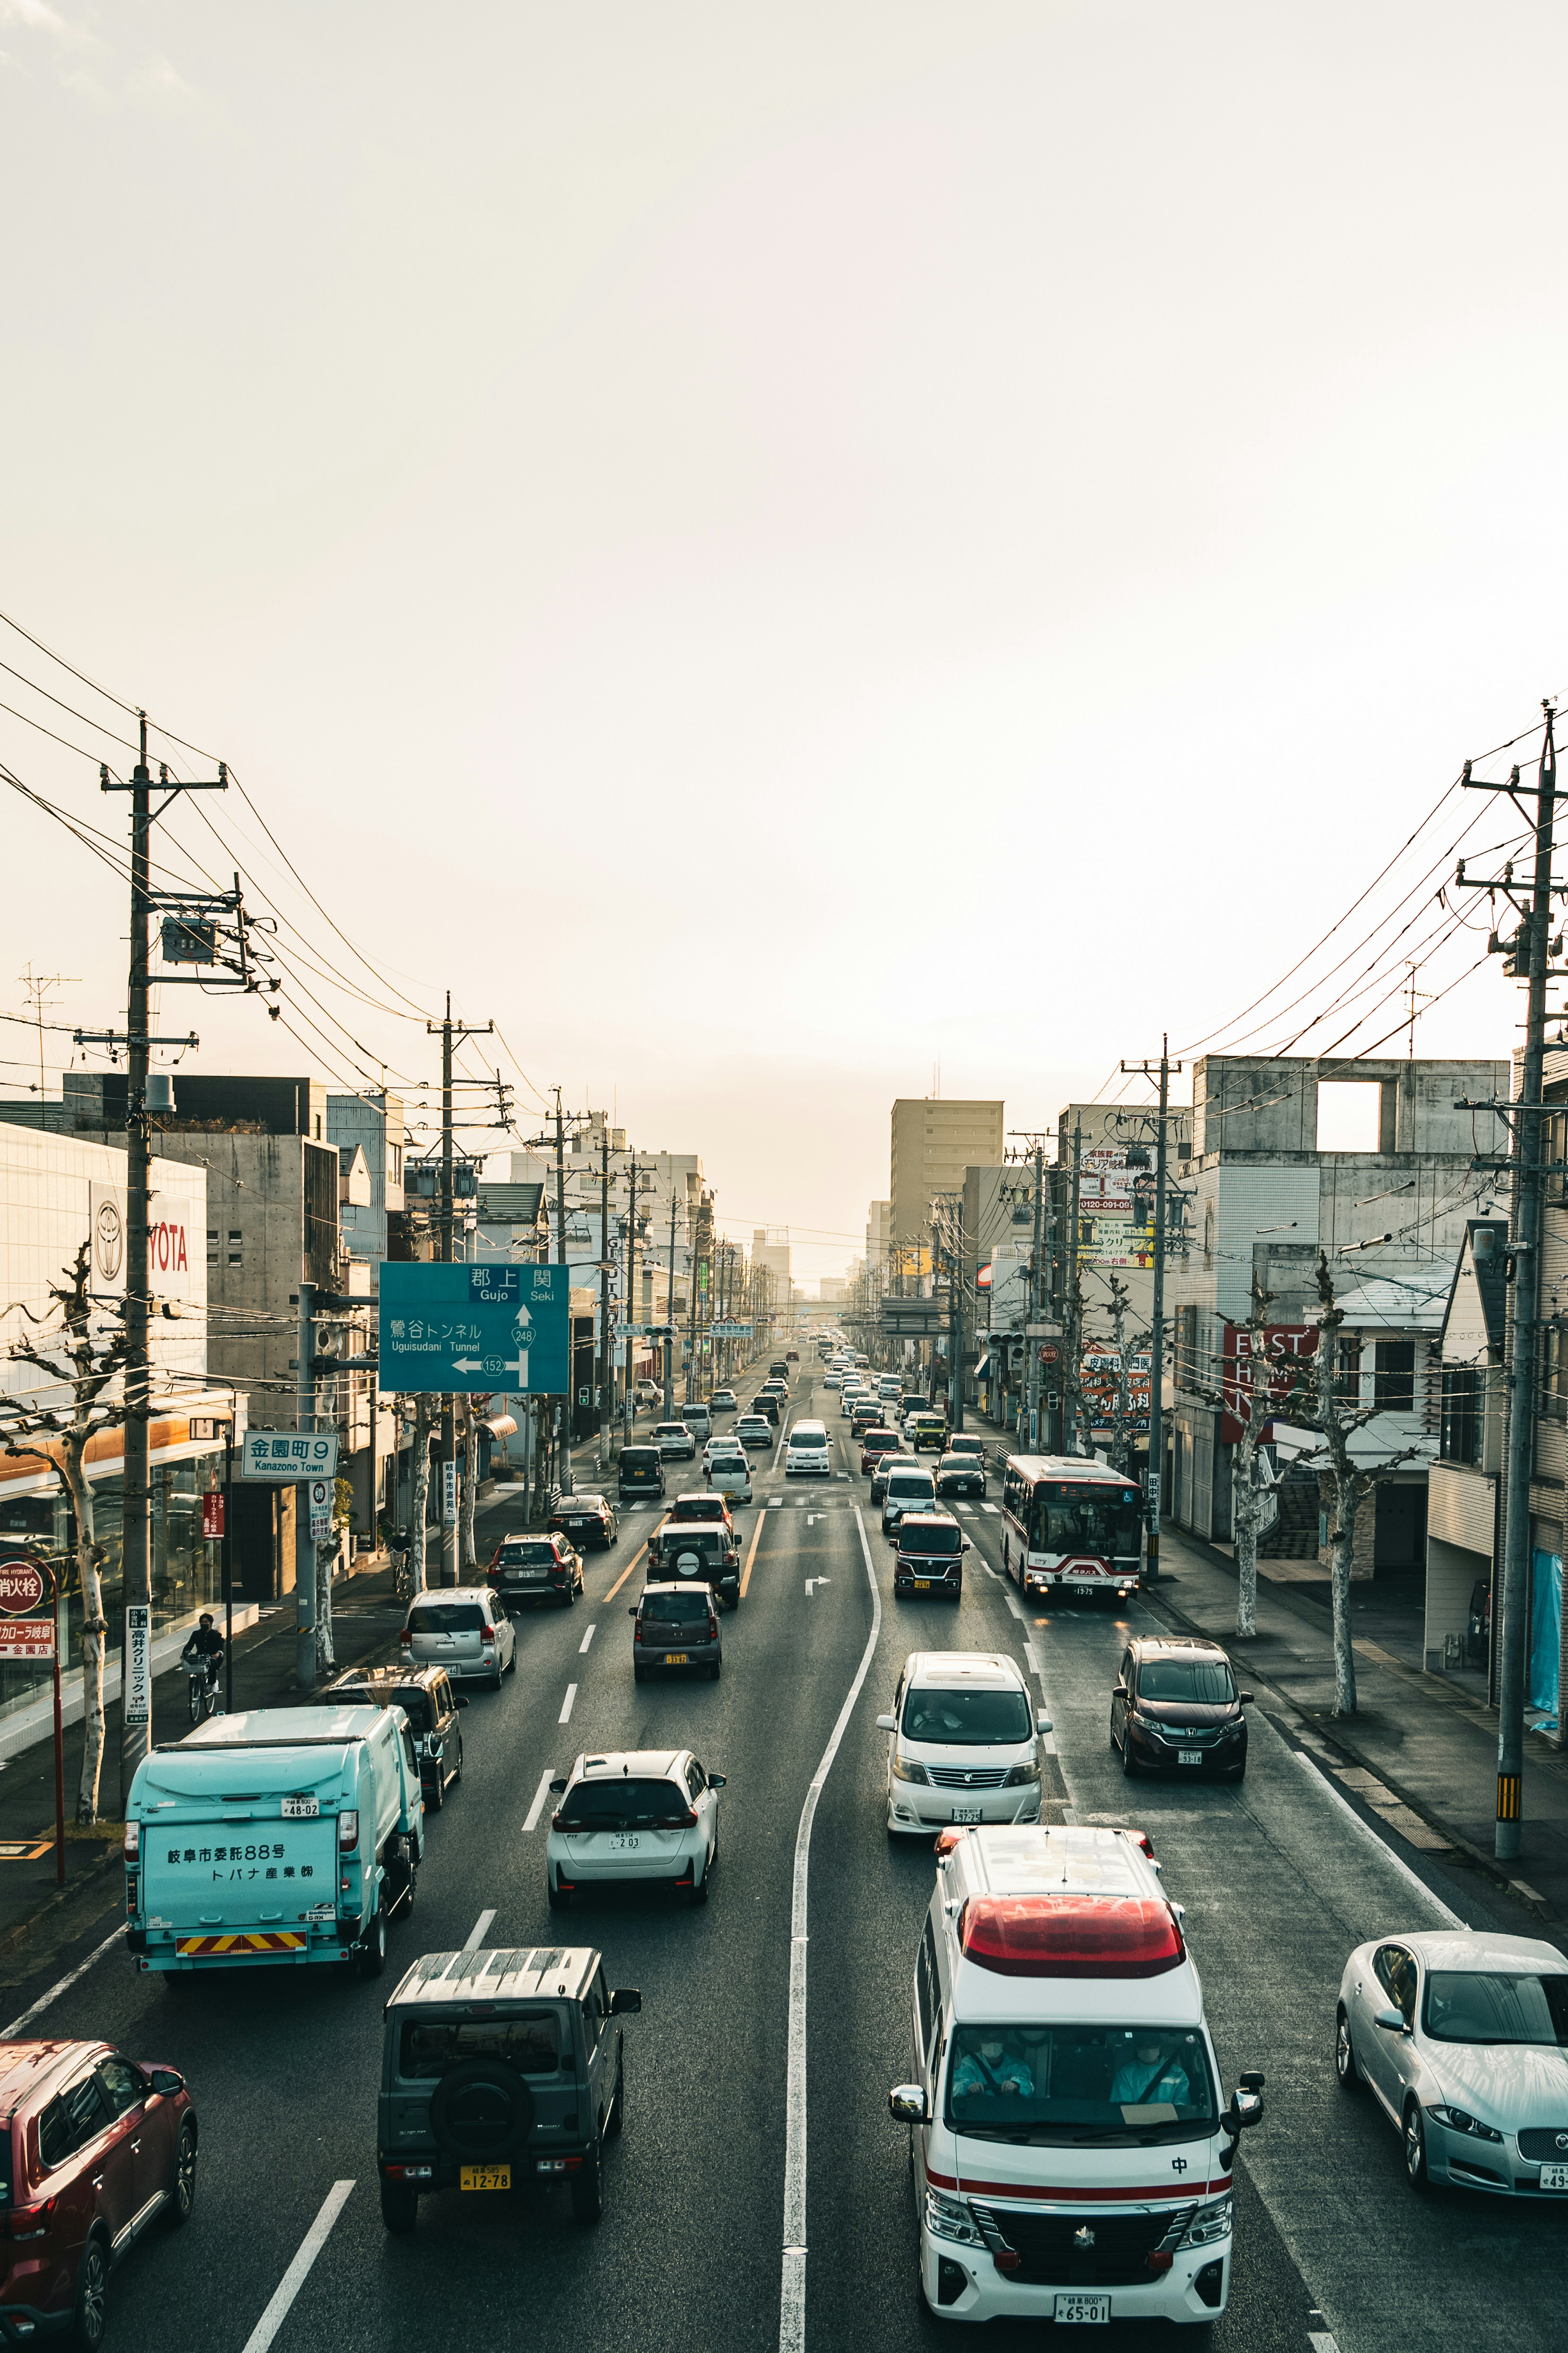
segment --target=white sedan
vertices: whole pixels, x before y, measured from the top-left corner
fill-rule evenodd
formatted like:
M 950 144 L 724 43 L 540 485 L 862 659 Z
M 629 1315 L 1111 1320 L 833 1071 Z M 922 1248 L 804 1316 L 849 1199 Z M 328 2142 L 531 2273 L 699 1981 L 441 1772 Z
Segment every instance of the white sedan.
M 1560 2197 L 1568 2210 L 1568 1962 L 1556 1947 L 1536 1939 L 1459 1930 L 1393 1935 L 1358 1947 L 1345 1966 L 1336 2014 L 1335 2063 L 1339 2084 L 1348 2092 L 1367 2087 L 1401 2135 L 1407 2178 L 1417 2189 L 1435 2183 L 1496 2194 Z
M 718 1793 L 725 1784 L 723 1775 L 708 1775 L 692 1751 L 679 1750 L 579 1755 L 570 1775 L 550 1785 L 559 1800 L 546 1841 L 547 1895 L 551 1909 L 563 1909 L 584 1884 L 661 1880 L 705 1904 L 716 1852 Z
M 830 1368 L 823 1375 L 824 1386 L 830 1388 L 837 1388 L 841 1386 L 843 1377 L 842 1373 Z
M 750 1467 L 744 1453 L 732 1449 L 714 1452 L 707 1465 L 711 1492 L 730 1501 L 752 1502 L 752 1489 Z

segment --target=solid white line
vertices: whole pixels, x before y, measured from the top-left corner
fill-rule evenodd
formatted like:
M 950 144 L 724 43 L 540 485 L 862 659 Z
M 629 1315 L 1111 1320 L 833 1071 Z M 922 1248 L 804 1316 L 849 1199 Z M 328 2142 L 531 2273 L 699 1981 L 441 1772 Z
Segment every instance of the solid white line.
M 806 1965 L 808 1922 L 808 1876 L 811 1833 L 817 1800 L 864 1683 L 879 1642 L 881 1619 L 880 1597 L 860 1507 L 854 1507 L 872 1600 L 872 1626 L 860 1662 L 804 1803 L 797 1834 L 794 1866 L 786 2076 L 786 2125 L 779 2353 L 804 2353 L 805 2336 L 806 2191 Z
M 243 2348 L 243 2353 L 266 2353 L 291 2306 L 355 2183 L 351 2179 L 334 2183 L 287 2272 Z
M 575 1683 L 567 1686 L 564 1701 L 558 1720 L 562 1725 L 569 1722 L 578 1687 Z
M 0 2040 L 12 2040 L 59 1996 L 80 1978 L 110 1947 L 123 1934 L 125 1926 L 121 1922 L 93 1952 L 47 1990 L 27 2010 L 12 2023 L 0 2030 Z
M 466 1952 L 478 1950 L 496 1915 L 495 1908 L 482 1911 L 465 1941 L 462 1950 Z
M 1289 1750 L 1314 1783 L 1394 1867 L 1434 1908 L 1450 1927 L 1463 1929 L 1468 1926 L 1439 1898 L 1420 1876 L 1354 1809 L 1336 1788 L 1321 1774 L 1305 1753 L 1293 1747 Z
M 596 1628 L 596 1621 L 589 1624 L 580 1645 L 579 1654 L 584 1654 L 588 1650 L 593 1640 Z
M 535 1796 L 522 1827 L 524 1835 L 531 1832 L 536 1826 L 550 1792 L 550 1783 L 555 1776 L 553 1766 L 547 1766 L 542 1775 Z

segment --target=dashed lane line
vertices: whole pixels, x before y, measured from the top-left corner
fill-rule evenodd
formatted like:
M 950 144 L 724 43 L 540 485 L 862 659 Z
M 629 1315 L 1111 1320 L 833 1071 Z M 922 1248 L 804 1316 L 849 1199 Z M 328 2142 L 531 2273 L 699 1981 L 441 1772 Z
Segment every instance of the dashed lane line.
M 496 1915 L 495 1908 L 491 1908 L 481 1912 L 465 1941 L 461 1949 L 465 1952 L 473 1952 L 479 1949 Z
M 579 1647 L 579 1655 L 585 1654 L 591 1644 L 596 1630 L 596 1620 L 588 1625 Z
M 550 1785 L 555 1775 L 553 1765 L 547 1765 L 541 1777 L 532 1803 L 522 1825 L 523 1834 L 531 1833 L 537 1824 L 550 1793 Z
M 267 2353 L 328 2238 L 339 2214 L 355 2185 L 353 2179 L 335 2181 L 293 2260 L 243 2348 L 243 2353 Z
M 577 1683 L 574 1683 L 567 1686 L 563 1706 L 558 1720 L 558 1724 L 564 1725 L 570 1721 L 576 1694 L 579 1687 Z

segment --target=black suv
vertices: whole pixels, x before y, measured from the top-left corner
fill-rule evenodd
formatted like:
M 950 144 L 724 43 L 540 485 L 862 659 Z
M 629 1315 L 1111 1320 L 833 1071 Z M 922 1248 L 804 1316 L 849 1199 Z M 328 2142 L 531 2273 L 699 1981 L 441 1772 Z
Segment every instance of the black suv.
M 1129 1777 L 1142 1769 L 1168 1769 L 1178 1775 L 1241 1780 L 1247 1768 L 1247 1728 L 1241 1708 L 1254 1697 L 1249 1690 L 1238 1690 L 1231 1662 L 1221 1646 L 1201 1637 L 1137 1637 L 1127 1643 L 1111 1698 L 1110 1737 Z
M 614 1511 L 605 1496 L 595 1493 L 576 1493 L 560 1497 L 551 1514 L 549 1525 L 552 1532 L 563 1534 L 581 1549 L 590 1544 L 605 1549 L 617 1542 L 618 1531 Z
M 936 1466 L 935 1476 L 936 1493 L 939 1499 L 955 1495 L 974 1495 L 984 1497 L 986 1485 L 985 1465 L 983 1457 L 975 1453 L 949 1451 L 943 1454 Z
M 523 1603 L 551 1600 L 570 1608 L 584 1588 L 581 1556 L 564 1535 L 558 1534 L 516 1535 L 505 1536 L 498 1546 L 488 1573 L 488 1584 L 509 1615 Z
M 469 1704 L 467 1696 L 455 1692 L 444 1669 L 435 1666 L 401 1668 L 365 1668 L 341 1674 L 319 1694 L 321 1703 L 341 1706 L 400 1707 L 407 1718 L 419 1767 L 424 1801 L 426 1810 L 440 1810 L 447 1789 L 460 1783 L 463 1768 L 463 1743 L 457 1713 Z
M 647 1441 L 623 1446 L 618 1463 L 618 1495 L 620 1501 L 634 1500 L 646 1495 L 656 1495 L 661 1499 L 666 1492 L 662 1453 L 657 1445 Z
M 377 2135 L 382 2213 L 387 2230 L 405 2234 L 416 2228 L 419 2195 L 454 2189 L 494 2195 L 567 2186 L 577 2221 L 596 2222 L 605 2210 L 606 2144 L 623 2129 L 624 2051 L 618 2015 L 641 2010 L 639 1990 L 609 1990 L 598 1950 L 558 1947 L 430 1953 L 415 1964 L 385 2005 Z

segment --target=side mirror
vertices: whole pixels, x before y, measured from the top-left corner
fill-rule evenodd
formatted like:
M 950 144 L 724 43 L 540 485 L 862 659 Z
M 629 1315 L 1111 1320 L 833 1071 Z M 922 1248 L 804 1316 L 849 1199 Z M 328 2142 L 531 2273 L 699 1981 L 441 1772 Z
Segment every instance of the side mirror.
M 1239 1702 L 1244 1704 L 1252 1703 L 1254 1699 L 1254 1694 L 1248 1690 L 1241 1690 L 1238 1694 Z
M 897 1726 L 895 1715 L 890 1714 L 882 1714 L 876 1718 L 876 1728 L 881 1732 L 895 1733 Z
M 560 1777 L 552 1779 L 549 1786 L 552 1794 L 559 1795 L 564 1793 L 568 1786 L 567 1777 Z
M 1052 1718 L 1043 1710 L 1038 1710 L 1037 1714 L 1037 1730 L 1039 1735 L 1050 1734 L 1054 1729 Z
M 1112 1685 L 1112 1696 L 1126 1698 L 1128 1694 L 1128 1687 L 1124 1681 L 1120 1679 Z
M 1239 2088 L 1232 2095 L 1226 2119 L 1227 2127 L 1235 2133 L 1256 2126 L 1263 2118 L 1263 2100 L 1260 2093 Z
M 918 2084 L 907 2084 L 894 2087 L 889 2094 L 889 2113 L 895 2120 L 911 2125 L 925 2122 L 927 2114 L 926 2096 L 923 2088 Z
M 184 2089 L 184 2078 L 174 2070 L 163 2068 L 154 2068 L 149 2071 L 149 2082 L 153 2092 L 166 2097 L 175 2096 Z
M 1373 2024 L 1380 2030 L 1403 2034 L 1406 2030 L 1405 2016 L 1400 2009 L 1390 2006 L 1379 2010 L 1374 2014 Z
M 721 1774 L 709 1774 L 707 1778 L 709 1787 L 721 1790 L 726 1785 L 727 1777 Z
M 612 1991 L 610 2006 L 612 2014 L 640 2012 L 642 2005 L 642 1994 L 639 1989 L 618 1989 Z
M 627 1614 L 635 1619 L 638 1613 L 637 1606 L 628 1607 Z
M 973 1548 L 972 1541 L 966 1536 L 962 1539 L 962 1551 L 966 1552 Z
M 470 1704 L 468 1696 L 459 1693 L 454 1694 L 456 1704 L 458 1709 L 466 1709 Z

